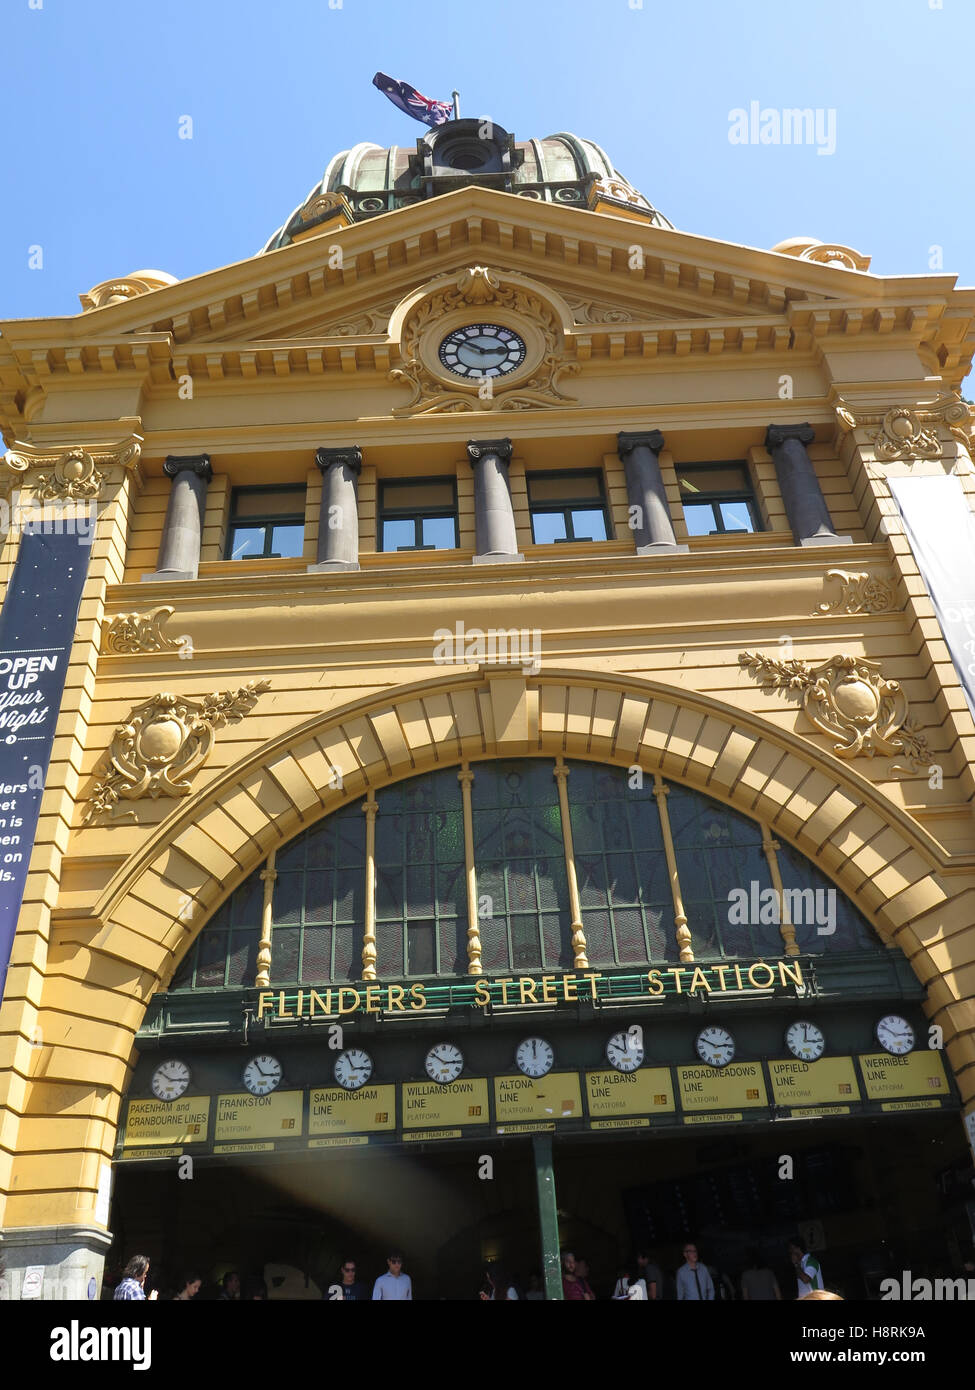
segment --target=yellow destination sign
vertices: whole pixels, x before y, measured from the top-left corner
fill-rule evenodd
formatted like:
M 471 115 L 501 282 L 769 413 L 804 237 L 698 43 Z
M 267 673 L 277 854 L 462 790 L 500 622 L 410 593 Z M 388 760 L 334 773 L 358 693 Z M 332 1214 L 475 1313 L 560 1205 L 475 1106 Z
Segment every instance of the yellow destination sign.
M 769 1060 L 768 1064 L 775 1104 L 788 1106 L 802 1106 L 859 1101 L 861 1097 L 852 1057 L 830 1057 L 811 1062 L 800 1061 L 794 1058 Z
M 886 1102 L 881 1105 L 881 1110 L 885 1112 L 894 1112 L 935 1109 L 940 1108 L 940 1100 L 917 1099 L 908 1101 Z
M 458 1129 L 432 1129 L 419 1131 L 415 1133 L 408 1133 L 403 1135 L 403 1142 L 425 1142 L 431 1140 L 458 1138 L 462 1137 L 462 1131 Z
M 947 1098 L 950 1094 L 940 1052 L 926 1049 L 916 1051 L 899 1058 L 885 1052 L 859 1056 L 867 1096 L 871 1100 L 894 1100 L 912 1097 Z
M 743 1112 L 726 1112 L 721 1113 L 687 1114 L 683 1116 L 683 1123 L 687 1125 L 729 1122 L 743 1120 Z
M 353 1135 L 349 1134 L 331 1137 L 310 1139 L 308 1145 L 310 1149 L 363 1146 L 368 1145 L 369 1141 L 367 1135 Z
M 852 1107 L 837 1105 L 821 1105 L 812 1107 L 797 1107 L 790 1112 L 794 1118 L 817 1118 L 836 1115 L 849 1115 Z
M 310 1093 L 308 1131 L 310 1135 L 329 1134 L 351 1134 L 396 1129 L 396 1098 L 394 1085 L 367 1085 L 356 1091 L 349 1091 L 342 1088 L 313 1088 Z
M 214 1137 L 216 1141 L 240 1141 L 271 1138 L 280 1139 L 293 1138 L 302 1135 L 303 1091 L 273 1092 L 267 1096 L 259 1097 L 246 1093 L 218 1095 Z
M 766 1090 L 761 1063 L 730 1063 L 721 1069 L 702 1065 L 685 1066 L 676 1068 L 682 1108 L 686 1111 L 737 1109 L 768 1105 Z
M 649 1118 L 644 1117 L 640 1118 L 611 1119 L 603 1120 L 592 1120 L 590 1126 L 593 1130 L 604 1129 L 620 1129 L 649 1127 Z
M 494 1089 L 496 1118 L 499 1126 L 525 1121 L 536 1120 L 582 1119 L 582 1107 L 579 1077 L 576 1072 L 552 1073 L 542 1079 L 532 1079 L 522 1075 L 495 1077 Z
M 497 1126 L 496 1132 L 500 1135 L 508 1135 L 555 1131 L 555 1121 L 541 1121 L 519 1124 L 513 1124 L 505 1126 Z
M 628 1074 L 612 1070 L 586 1072 L 588 1109 L 592 1117 L 622 1116 L 672 1112 L 676 1110 L 670 1068 L 641 1068 Z
M 168 1146 L 206 1142 L 210 1105 L 210 1096 L 184 1097 L 171 1103 L 154 1099 L 131 1100 L 128 1107 L 124 1146 L 142 1147 L 152 1145 Z
M 487 1082 L 482 1078 L 472 1078 L 444 1085 L 430 1082 L 403 1083 L 402 1088 L 402 1121 L 404 1129 L 432 1128 L 437 1127 L 485 1125 L 489 1123 L 489 1112 Z

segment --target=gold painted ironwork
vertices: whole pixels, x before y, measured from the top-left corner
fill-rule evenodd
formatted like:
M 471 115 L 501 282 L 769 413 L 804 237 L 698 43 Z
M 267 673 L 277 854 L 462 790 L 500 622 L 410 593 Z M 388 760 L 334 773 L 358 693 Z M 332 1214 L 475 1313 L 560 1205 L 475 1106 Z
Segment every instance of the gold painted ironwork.
M 364 935 L 362 952 L 363 980 L 373 980 L 377 978 L 376 966 L 377 962 L 375 888 L 375 820 L 379 806 L 371 790 L 362 807 L 366 818 L 365 873 Z
M 571 913 L 572 943 L 575 969 L 588 969 L 587 946 L 581 914 L 581 906 L 577 882 L 567 789 L 567 779 L 570 770 L 566 767 L 562 756 L 558 754 L 553 774 L 557 782 L 563 833 L 564 847 Z
M 692 937 L 683 903 L 671 826 L 666 800 L 670 790 L 658 773 L 654 775 L 654 795 L 657 802 L 675 917 L 676 937 L 679 949 L 679 959 L 685 963 L 694 961 Z
M 270 972 L 272 956 L 271 948 L 273 887 L 277 877 L 275 865 L 276 859 L 276 849 L 271 849 L 265 865 L 259 875 L 264 887 L 262 913 L 261 935 L 257 953 L 255 985 L 260 989 L 267 988 L 270 982 Z
M 772 836 L 768 827 L 762 824 L 763 841 L 762 846 L 768 862 L 772 881 L 779 903 L 780 933 L 785 944 L 785 955 L 798 956 L 800 951 L 796 941 L 795 928 L 791 921 L 788 904 L 785 896 L 777 854 L 779 843 Z
M 467 892 L 468 924 L 467 938 L 468 974 L 477 976 L 483 973 L 481 961 L 482 949 L 479 928 L 478 901 L 474 848 L 472 798 L 471 788 L 474 780 L 474 774 L 466 760 L 457 775 L 462 791 L 465 861 Z

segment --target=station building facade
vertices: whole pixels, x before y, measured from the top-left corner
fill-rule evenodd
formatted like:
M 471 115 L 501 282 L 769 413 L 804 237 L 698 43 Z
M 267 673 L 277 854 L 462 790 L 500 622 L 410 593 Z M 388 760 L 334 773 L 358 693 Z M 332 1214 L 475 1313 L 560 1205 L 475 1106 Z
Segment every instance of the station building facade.
M 959 394 L 975 345 L 975 297 L 946 274 L 875 277 L 859 250 L 799 237 L 762 251 L 677 231 L 593 143 L 566 133 L 527 142 L 456 119 L 404 149 L 361 145 L 342 154 L 258 256 L 184 281 L 146 270 L 94 287 L 77 316 L 0 324 L 0 400 L 6 497 L 96 521 L 0 1016 L 0 1221 L 6 1298 L 40 1265 L 43 1297 L 82 1297 L 106 1265 L 143 1248 L 169 1270 L 196 1262 L 300 1270 L 305 1294 L 325 1288 L 349 1248 L 380 1271 L 388 1244 L 406 1246 L 420 1297 L 474 1295 L 485 1259 L 540 1273 L 557 1298 L 559 1246 L 579 1245 L 604 1274 L 635 1243 L 675 1265 L 687 1236 L 728 1268 L 756 1243 L 771 1257 L 798 1228 L 848 1297 L 869 1297 L 892 1271 L 957 1262 L 971 1234 L 969 1131 L 975 1126 L 975 724 L 890 489 L 896 478 L 955 475 L 972 505 L 972 412 Z M 21 539 L 12 525 L 0 561 L 9 581 Z

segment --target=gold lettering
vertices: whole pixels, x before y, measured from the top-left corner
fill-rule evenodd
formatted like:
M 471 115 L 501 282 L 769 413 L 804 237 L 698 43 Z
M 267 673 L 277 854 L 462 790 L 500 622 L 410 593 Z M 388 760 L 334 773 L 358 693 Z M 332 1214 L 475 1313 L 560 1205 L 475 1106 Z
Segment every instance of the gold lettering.
M 775 972 L 767 963 L 760 961 L 749 967 L 748 974 L 749 981 L 752 986 L 759 989 L 764 989 L 774 984 L 775 978 Z M 768 973 L 768 980 L 760 986 L 753 973 L 759 968 L 765 969 Z
M 682 992 L 681 980 L 680 977 L 682 973 L 682 968 L 672 968 L 666 973 L 669 973 L 674 977 L 676 985 L 676 992 L 681 995 Z
M 727 987 L 725 981 L 725 975 L 729 967 L 725 966 L 715 966 L 713 968 L 720 977 L 720 989 L 724 991 Z
M 601 973 L 588 973 L 582 977 L 590 982 L 591 996 L 593 1000 L 597 999 L 598 995 L 597 981 L 601 978 Z
M 546 975 L 541 979 L 542 1001 L 547 1003 L 558 1002 L 558 996 L 554 992 L 554 983 L 555 977 Z
M 379 1013 L 381 1009 L 380 998 L 380 987 L 377 985 L 368 985 L 365 990 L 365 1011 Z
M 648 993 L 654 997 L 663 993 L 664 987 L 661 978 L 661 973 L 659 969 L 653 969 L 648 972 L 647 978 L 649 983 Z
M 507 986 L 514 983 L 513 978 L 503 978 L 505 979 L 500 979 L 496 982 L 501 986 L 502 994 L 502 1003 L 506 1005 L 508 1003 L 507 994 Z
M 699 987 L 711 992 L 711 988 L 702 969 L 695 967 L 689 989 L 689 993 L 693 993 Z
M 743 983 L 739 966 L 736 964 L 733 968 L 734 970 L 738 989 L 743 990 Z
M 412 997 L 412 1001 L 410 1007 L 413 1010 L 421 1010 L 425 1008 L 427 1003 L 423 984 L 416 984 L 411 986 L 410 993 Z
M 353 1012 L 359 1009 L 361 1002 L 360 996 L 358 990 L 350 987 L 341 987 L 338 992 L 338 1011 L 339 1015 Z M 343 996 L 352 995 L 354 1001 L 347 1009 L 343 1004 Z
M 316 1008 L 327 1014 L 331 1013 L 331 989 L 327 990 L 327 1002 L 322 1000 L 321 995 L 313 988 L 310 992 L 310 1016 L 313 1018 L 316 1012 Z
M 574 975 L 565 975 L 562 977 L 563 995 L 565 1001 L 570 1001 L 577 1000 L 576 988 L 578 981 Z
M 265 1001 L 271 1001 L 275 998 L 272 992 L 262 992 L 259 996 L 259 1005 L 257 1018 L 259 1022 L 264 1016 L 265 1012 L 273 1012 L 274 1009 L 266 1008 Z
M 278 1005 L 277 1016 L 280 1018 L 292 1018 L 295 1016 L 286 1010 L 285 1005 L 285 992 L 280 990 L 278 998 Z
M 527 1002 L 526 995 L 530 992 L 530 998 L 532 1003 L 537 1002 L 535 994 L 536 983 L 529 977 L 519 977 L 520 1002 L 523 1004 Z
M 803 985 L 801 965 L 798 961 L 791 967 L 787 962 L 781 961 L 778 964 L 780 983 L 784 985 L 789 981 L 800 987 Z
M 491 999 L 489 985 L 487 981 L 479 978 L 475 983 L 474 990 L 474 1000 L 475 1004 L 482 1007 L 490 1003 Z
M 406 992 L 402 987 L 395 985 L 388 986 L 388 1006 L 389 1010 L 398 1009 L 401 1011 L 405 1011 L 405 1006 L 402 1001 Z
M 299 989 L 297 994 L 296 1015 L 299 1019 L 303 1017 L 304 991 L 303 989 Z

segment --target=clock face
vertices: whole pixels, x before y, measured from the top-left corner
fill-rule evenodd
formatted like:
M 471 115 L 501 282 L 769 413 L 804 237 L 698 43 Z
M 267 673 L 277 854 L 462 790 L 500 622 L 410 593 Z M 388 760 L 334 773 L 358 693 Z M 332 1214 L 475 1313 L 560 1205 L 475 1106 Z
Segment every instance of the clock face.
M 172 1101 L 182 1096 L 187 1090 L 191 1076 L 189 1068 L 184 1062 L 174 1059 L 165 1062 L 155 1069 L 152 1077 L 151 1088 L 154 1095 L 163 1101 Z
M 447 1083 L 455 1081 L 463 1070 L 464 1060 L 460 1049 L 450 1043 L 442 1043 L 430 1049 L 426 1056 L 425 1067 L 428 1075 L 434 1082 Z
M 908 1022 L 900 1016 L 892 1014 L 881 1019 L 876 1026 L 876 1037 L 881 1046 L 893 1055 L 903 1055 L 913 1050 L 915 1039 L 914 1030 Z
M 534 1078 L 544 1077 L 551 1069 L 554 1062 L 554 1053 L 550 1044 L 544 1040 L 536 1037 L 530 1037 L 521 1042 L 516 1051 L 516 1063 L 519 1069 L 524 1075 Z
M 281 1063 L 272 1055 L 263 1055 L 252 1058 L 246 1065 L 243 1074 L 243 1081 L 248 1091 L 257 1096 L 264 1096 L 275 1090 L 282 1080 L 283 1070 Z
M 700 1031 L 696 1040 L 696 1049 L 699 1056 L 708 1064 L 717 1067 L 721 1067 L 729 1063 L 735 1055 L 735 1045 L 733 1037 L 728 1030 L 717 1026 L 709 1026 Z
M 441 364 L 456 376 L 469 379 L 504 376 L 515 370 L 524 362 L 527 350 L 524 341 L 511 329 L 491 324 L 475 324 L 456 329 L 446 336 L 440 344 L 439 357 Z
M 642 1031 L 637 1025 L 627 1030 L 616 1033 L 609 1040 L 606 1050 L 607 1059 L 613 1067 L 622 1072 L 633 1072 L 641 1066 L 645 1056 L 642 1040 Z
M 793 1023 L 788 1029 L 786 1035 L 786 1043 L 791 1053 L 798 1059 L 809 1061 L 816 1060 L 822 1056 L 825 1048 L 825 1038 L 823 1033 L 815 1024 L 801 1020 Z
M 372 1058 L 361 1047 L 344 1050 L 337 1058 L 334 1065 L 335 1080 L 344 1088 L 350 1090 L 357 1090 L 366 1084 L 372 1075 L 373 1067 Z

